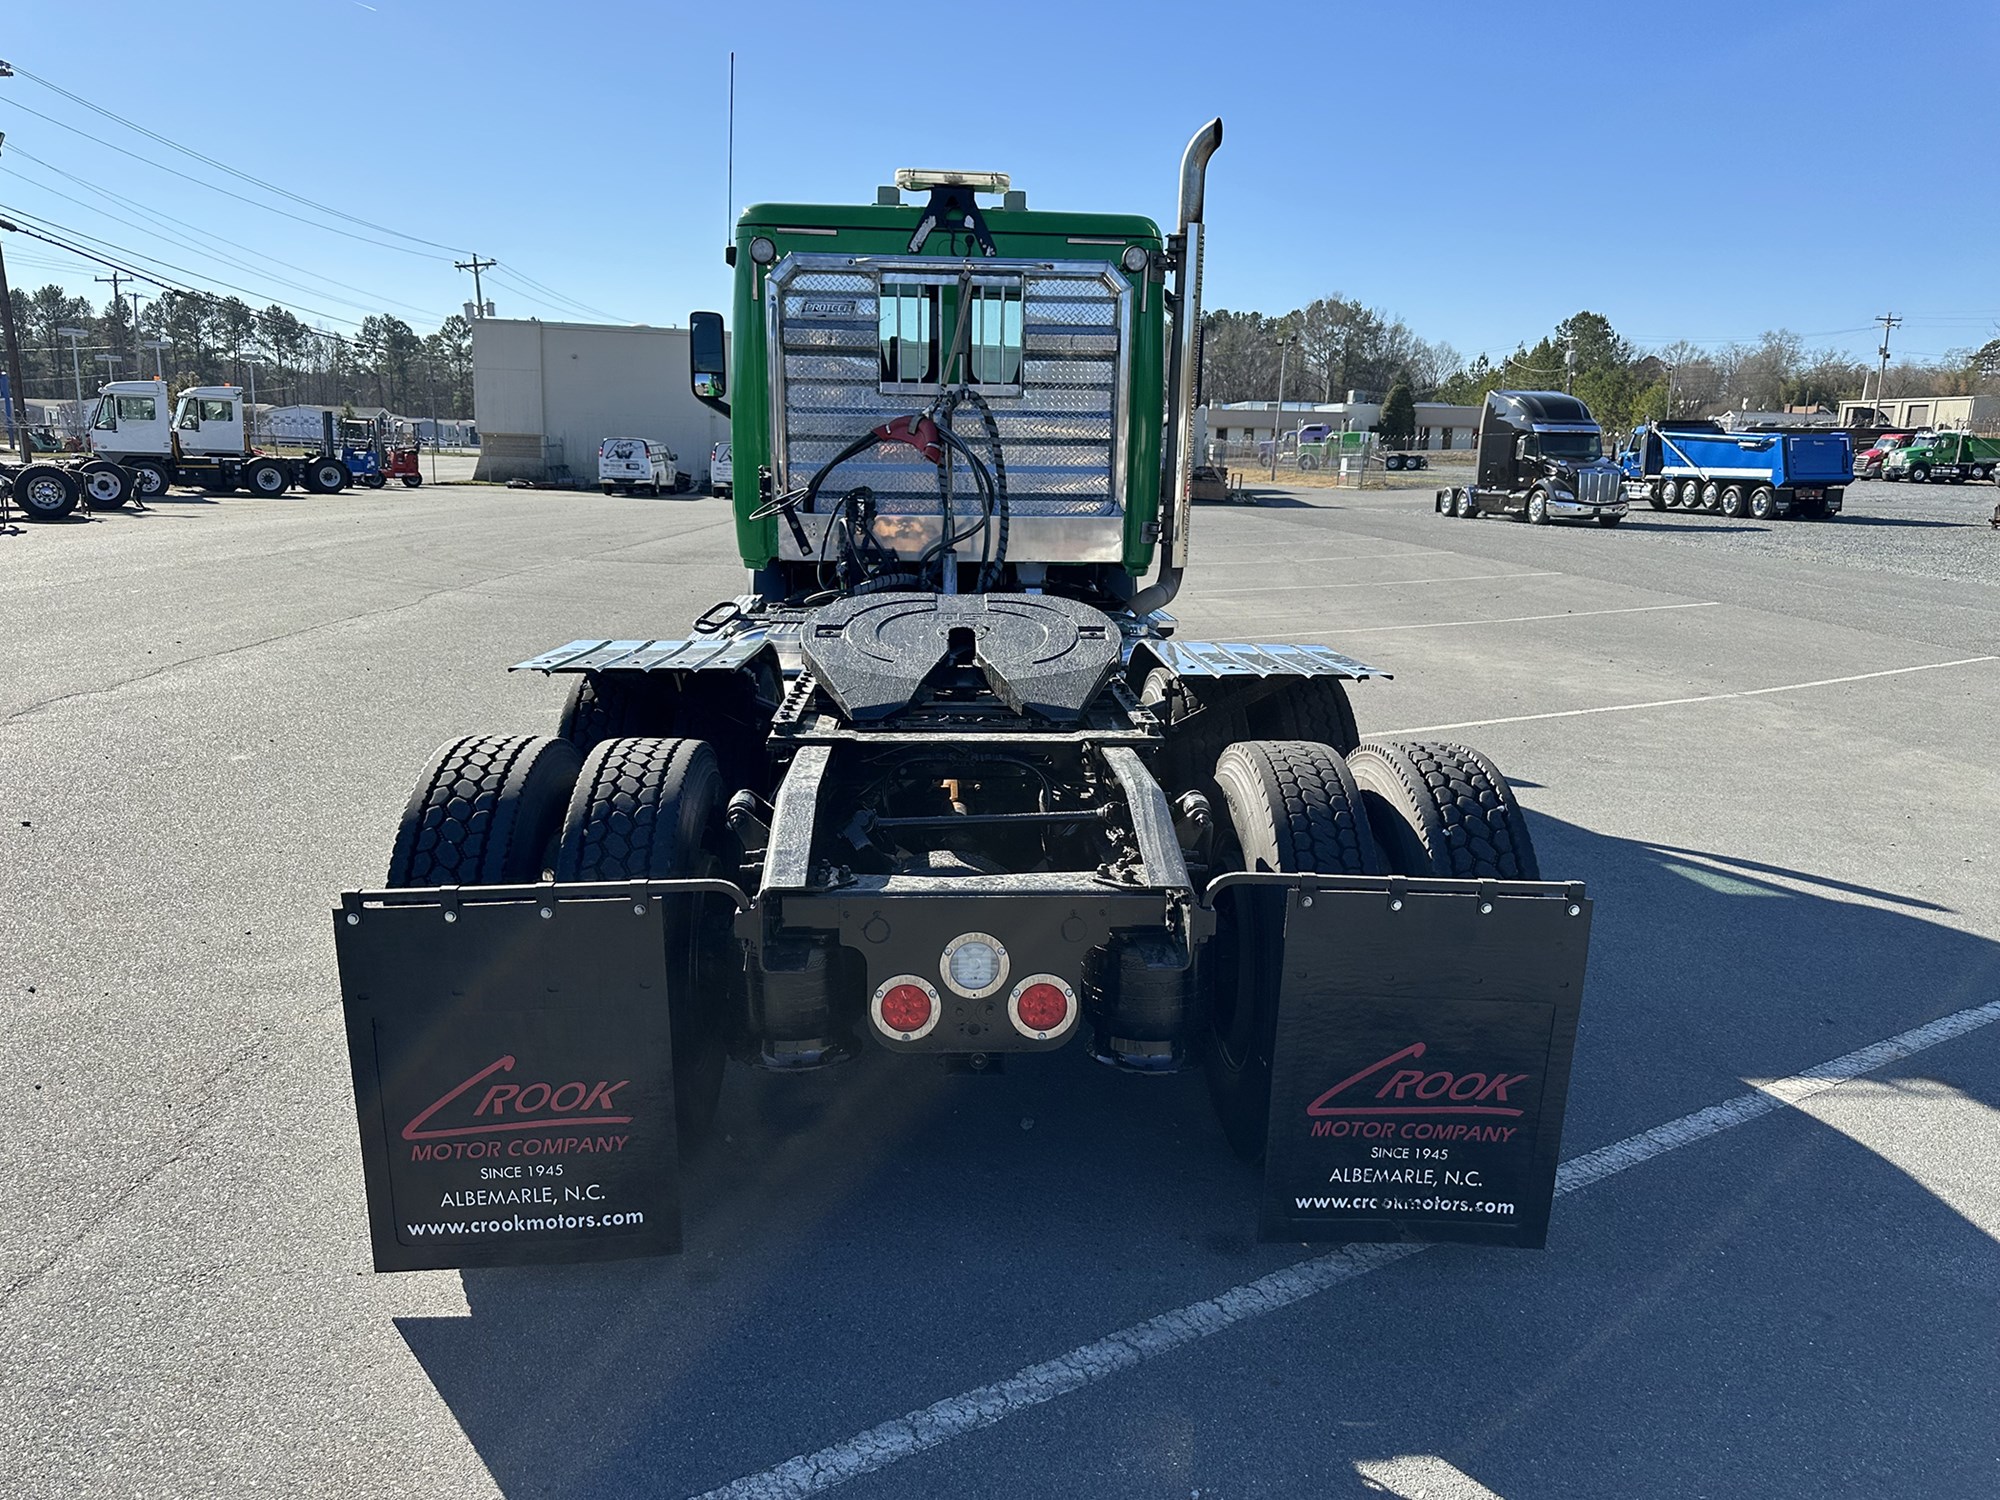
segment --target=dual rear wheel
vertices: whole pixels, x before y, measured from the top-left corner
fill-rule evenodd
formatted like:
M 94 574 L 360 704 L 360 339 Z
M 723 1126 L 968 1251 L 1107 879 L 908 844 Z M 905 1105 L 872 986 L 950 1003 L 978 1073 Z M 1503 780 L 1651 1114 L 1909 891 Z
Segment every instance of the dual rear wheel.
M 1485 755 L 1462 745 L 1425 741 L 1369 743 L 1343 756 L 1327 744 L 1304 741 L 1252 741 L 1229 746 L 1214 771 L 1227 811 L 1222 868 L 1248 871 L 1520 880 L 1539 880 L 1539 869 L 1525 817 L 1504 776 Z M 1207 1065 L 1212 1099 L 1231 1146 L 1247 1161 L 1261 1158 L 1267 1135 L 1287 901 L 1283 890 L 1232 886 L 1216 896 L 1217 931 L 1199 958 L 1210 1014 Z
M 585 756 L 566 738 L 486 735 L 453 739 L 435 752 L 405 809 L 388 870 L 388 886 L 521 885 L 544 880 L 604 882 L 701 877 L 718 873 L 723 787 L 715 752 L 706 742 L 680 738 L 616 737 L 600 739 Z M 666 943 L 678 1129 L 690 1142 L 704 1135 L 717 1106 L 725 1056 L 726 1006 L 736 961 L 728 901 L 706 898 L 666 902 Z

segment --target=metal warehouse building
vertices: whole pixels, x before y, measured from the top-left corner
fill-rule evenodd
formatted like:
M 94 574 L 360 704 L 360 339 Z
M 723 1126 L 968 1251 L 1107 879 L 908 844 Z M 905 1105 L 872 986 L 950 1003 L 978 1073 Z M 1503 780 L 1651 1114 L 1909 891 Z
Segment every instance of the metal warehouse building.
M 2000 430 L 2000 396 L 1986 395 L 1896 397 L 1869 401 L 1845 400 L 1840 403 L 1838 422 L 1843 427 L 1917 428 L 1929 426 L 1985 432 Z
M 482 481 L 571 479 L 594 486 L 598 445 L 607 436 L 645 437 L 665 442 L 679 457 L 679 467 L 701 485 L 706 482 L 711 445 L 729 439 L 728 421 L 695 400 L 689 389 L 687 329 L 483 318 L 472 321 L 475 416 L 482 447 L 475 477 Z

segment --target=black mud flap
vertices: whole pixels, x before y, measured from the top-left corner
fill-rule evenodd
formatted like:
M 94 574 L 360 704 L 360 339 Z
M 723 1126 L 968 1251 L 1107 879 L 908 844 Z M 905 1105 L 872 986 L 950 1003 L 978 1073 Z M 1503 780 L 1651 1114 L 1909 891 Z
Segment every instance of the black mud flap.
M 620 1259 L 679 1251 L 681 1224 L 666 942 L 668 903 L 700 898 L 674 888 L 694 881 L 614 887 L 578 885 L 346 893 L 335 915 L 336 944 L 361 1143 L 375 1269 L 391 1271 Z
M 1579 884 L 1335 878 L 1304 889 L 1296 876 L 1233 878 L 1289 883 L 1259 1235 L 1270 1242 L 1453 1241 L 1539 1249 L 1546 1240 L 1585 968 L 1591 909 Z

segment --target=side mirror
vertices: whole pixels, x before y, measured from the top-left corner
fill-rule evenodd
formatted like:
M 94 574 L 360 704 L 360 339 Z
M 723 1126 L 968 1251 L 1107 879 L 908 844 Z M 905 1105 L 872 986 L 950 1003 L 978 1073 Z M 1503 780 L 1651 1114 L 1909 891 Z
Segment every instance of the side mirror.
M 690 366 L 691 390 L 697 400 L 727 416 L 730 408 L 725 399 L 727 391 L 727 352 L 723 316 L 714 312 L 694 312 L 690 318 Z

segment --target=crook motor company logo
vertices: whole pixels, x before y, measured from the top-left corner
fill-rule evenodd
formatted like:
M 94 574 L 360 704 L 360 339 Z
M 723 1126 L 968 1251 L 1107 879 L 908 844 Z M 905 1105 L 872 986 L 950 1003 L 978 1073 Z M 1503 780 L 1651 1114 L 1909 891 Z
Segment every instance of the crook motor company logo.
M 432 1161 L 485 1157 L 611 1152 L 623 1149 L 629 1135 L 612 1132 L 612 1127 L 631 1126 L 634 1116 L 619 1096 L 632 1085 L 630 1079 L 521 1080 L 513 1077 L 518 1059 L 509 1052 L 476 1071 L 423 1108 L 402 1127 L 401 1138 L 411 1144 L 411 1160 Z M 598 1133 L 562 1137 L 528 1133 L 580 1128 Z
M 1498 1122 L 1521 1119 L 1532 1100 L 1527 1098 L 1529 1073 L 1503 1070 L 1456 1070 L 1420 1065 L 1429 1049 L 1419 1040 L 1396 1050 L 1332 1085 L 1305 1106 L 1313 1136 L 1339 1138 L 1468 1141 L 1503 1143 L 1513 1139 L 1519 1128 Z M 1478 1124 L 1461 1117 L 1484 1117 Z

